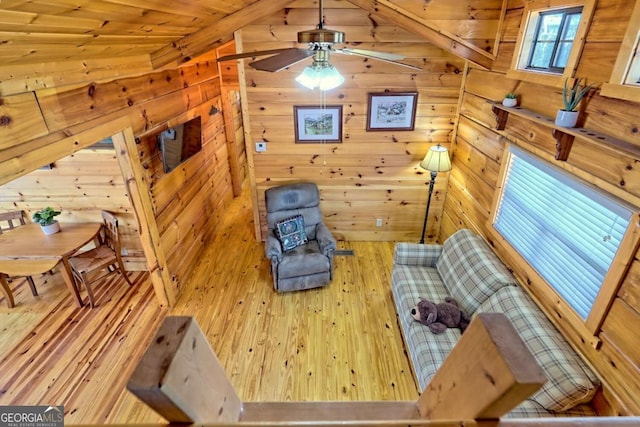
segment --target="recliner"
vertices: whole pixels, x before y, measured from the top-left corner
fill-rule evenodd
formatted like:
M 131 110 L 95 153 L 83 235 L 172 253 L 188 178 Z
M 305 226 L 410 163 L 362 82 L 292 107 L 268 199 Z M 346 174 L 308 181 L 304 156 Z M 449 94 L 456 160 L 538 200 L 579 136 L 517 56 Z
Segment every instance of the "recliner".
M 266 213 L 266 218 L 268 230 L 265 246 L 266 255 L 271 261 L 271 270 L 275 289 L 280 292 L 294 291 L 319 287 L 327 285 L 333 279 L 333 258 L 336 247 L 336 240 L 323 222 L 323 216 L 319 206 L 320 197 L 317 186 L 313 183 L 294 183 L 271 188 L 265 191 Z M 302 215 L 308 242 L 288 251 L 284 251 L 276 231 L 276 223 L 288 219 L 297 215 Z

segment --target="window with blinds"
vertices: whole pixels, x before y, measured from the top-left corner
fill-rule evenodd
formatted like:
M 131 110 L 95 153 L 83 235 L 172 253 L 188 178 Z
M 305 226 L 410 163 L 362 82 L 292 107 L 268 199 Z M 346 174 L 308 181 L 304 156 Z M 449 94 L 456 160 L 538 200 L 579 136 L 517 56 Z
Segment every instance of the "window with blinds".
M 589 185 L 578 181 L 556 168 L 515 147 L 510 147 L 511 153 L 505 182 L 494 223 L 494 227 L 511 245 L 583 319 L 587 318 L 609 268 L 622 240 L 633 212 L 623 204 L 613 200 Z

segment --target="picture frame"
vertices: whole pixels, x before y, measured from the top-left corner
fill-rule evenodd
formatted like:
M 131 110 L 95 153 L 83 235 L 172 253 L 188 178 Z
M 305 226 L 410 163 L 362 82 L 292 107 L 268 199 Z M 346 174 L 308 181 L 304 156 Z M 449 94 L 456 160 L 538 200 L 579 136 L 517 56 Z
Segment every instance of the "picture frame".
M 410 131 L 414 130 L 418 96 L 418 92 L 405 92 L 401 93 L 386 92 L 382 93 L 368 93 L 368 106 L 366 131 Z
M 326 106 L 294 106 L 295 143 L 342 143 L 342 105 L 328 105 Z

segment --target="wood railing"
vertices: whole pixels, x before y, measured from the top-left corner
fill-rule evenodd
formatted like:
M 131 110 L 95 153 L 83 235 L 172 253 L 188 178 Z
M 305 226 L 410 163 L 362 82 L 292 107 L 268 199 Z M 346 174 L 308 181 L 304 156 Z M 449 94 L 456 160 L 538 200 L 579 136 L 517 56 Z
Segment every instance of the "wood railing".
M 499 419 L 542 386 L 546 380 L 545 375 L 507 318 L 500 313 L 484 313 L 476 316 L 458 343 L 417 401 L 321 402 L 241 402 L 201 329 L 192 317 L 167 317 L 140 361 L 129 381 L 127 389 L 171 423 L 190 423 L 237 426 L 373 426 L 501 426 L 526 427 L 552 425 L 583 426 L 613 426 L 640 425 L 640 417 L 607 417 L 528 419 Z

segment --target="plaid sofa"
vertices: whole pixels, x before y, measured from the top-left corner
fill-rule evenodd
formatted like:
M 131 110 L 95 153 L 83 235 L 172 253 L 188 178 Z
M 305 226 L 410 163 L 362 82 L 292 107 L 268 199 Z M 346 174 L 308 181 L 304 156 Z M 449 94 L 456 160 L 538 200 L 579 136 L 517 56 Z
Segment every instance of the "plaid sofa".
M 574 351 L 566 340 L 522 289 L 508 270 L 482 238 L 469 230 L 463 229 L 455 233 L 441 245 L 427 245 L 408 243 L 398 243 L 395 247 L 392 275 L 392 293 L 399 321 L 415 377 L 421 391 L 425 388 L 460 337 L 459 329 L 448 329 L 444 334 L 434 334 L 425 326 L 415 321 L 409 313 L 421 297 L 439 303 L 449 296 L 456 299 L 461 309 L 472 317 L 482 312 L 502 312 L 510 319 L 549 379 L 541 389 L 509 413 L 509 417 L 573 416 L 595 416 L 593 409 L 588 405 L 599 386 L 599 380 Z

